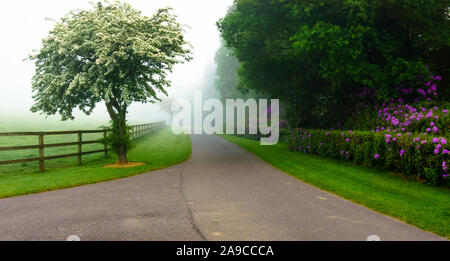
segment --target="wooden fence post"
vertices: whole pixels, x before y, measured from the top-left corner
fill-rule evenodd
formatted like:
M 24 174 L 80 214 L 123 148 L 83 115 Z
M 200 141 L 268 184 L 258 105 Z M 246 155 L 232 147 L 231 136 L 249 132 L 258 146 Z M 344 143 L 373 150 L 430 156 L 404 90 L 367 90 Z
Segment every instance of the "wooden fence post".
M 41 172 L 45 171 L 44 160 L 44 135 L 45 134 L 41 133 L 39 135 L 39 168 Z
M 81 165 L 82 163 L 82 133 L 80 130 L 78 133 L 78 165 Z
M 106 139 L 107 137 L 107 130 L 104 130 L 104 147 L 105 153 L 104 151 L 105 155 L 105 158 L 107 158 L 107 150 L 108 152 L 107 147 Z

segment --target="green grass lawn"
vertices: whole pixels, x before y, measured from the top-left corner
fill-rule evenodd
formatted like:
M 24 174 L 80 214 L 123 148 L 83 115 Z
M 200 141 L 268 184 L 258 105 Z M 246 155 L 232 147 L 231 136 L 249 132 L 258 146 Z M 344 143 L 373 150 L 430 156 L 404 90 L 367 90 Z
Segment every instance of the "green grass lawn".
M 106 159 L 102 153 L 84 157 L 82 166 L 75 166 L 76 158 L 70 158 L 60 162 L 51 164 L 52 161 L 46 161 L 46 171 L 42 173 L 31 165 L 27 167 L 10 165 L 8 169 L 0 169 L 0 198 L 9 197 L 77 186 L 121 178 L 154 170 L 170 166 L 184 161 L 189 158 L 191 151 L 191 143 L 188 135 L 174 135 L 169 128 L 167 128 L 145 137 L 141 138 L 136 141 L 136 145 L 128 154 L 129 161 L 145 163 L 147 165 L 126 169 L 120 169 L 106 168 L 103 166 L 117 162 L 117 157 L 111 153 Z
M 450 239 L 450 192 L 448 188 L 433 187 L 410 180 L 406 180 L 400 176 L 386 171 L 379 171 L 361 166 L 357 166 L 344 162 L 301 153 L 295 153 L 288 150 L 287 145 L 281 143 L 274 146 L 261 146 L 259 142 L 229 135 L 219 135 L 222 137 L 242 147 L 280 170 L 316 187 L 328 191 L 381 213 L 395 217 L 424 230 L 430 231 Z

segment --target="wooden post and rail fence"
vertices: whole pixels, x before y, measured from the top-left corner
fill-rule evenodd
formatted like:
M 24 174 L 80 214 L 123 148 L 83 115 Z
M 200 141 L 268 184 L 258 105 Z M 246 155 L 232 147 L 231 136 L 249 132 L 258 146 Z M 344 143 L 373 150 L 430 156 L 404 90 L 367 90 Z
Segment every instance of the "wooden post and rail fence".
M 0 137 L 35 136 L 37 137 L 38 145 L 18 146 L 0 147 L 0 152 L 8 151 L 27 150 L 37 149 L 39 152 L 39 156 L 34 158 L 19 159 L 3 161 L 0 161 L 0 165 L 4 165 L 28 162 L 39 162 L 39 167 L 40 171 L 45 171 L 45 161 L 70 157 L 78 157 L 78 164 L 82 164 L 82 156 L 85 155 L 99 153 L 104 153 L 106 158 L 109 148 L 105 143 L 103 149 L 84 152 L 82 150 L 82 145 L 91 144 L 102 143 L 101 140 L 95 140 L 83 141 L 83 134 L 99 134 L 103 133 L 104 138 L 106 138 L 107 133 L 111 131 L 110 129 L 104 129 L 100 130 L 87 130 L 44 132 L 16 132 L 0 133 Z M 154 123 L 130 126 L 130 131 L 131 139 L 136 139 L 148 135 L 165 126 L 166 122 L 158 122 Z M 45 148 L 66 147 L 69 146 L 77 146 L 77 153 L 49 156 L 44 156 Z M 78 140 L 75 142 L 71 142 L 48 144 L 45 143 L 45 136 L 55 136 L 58 135 L 78 135 Z

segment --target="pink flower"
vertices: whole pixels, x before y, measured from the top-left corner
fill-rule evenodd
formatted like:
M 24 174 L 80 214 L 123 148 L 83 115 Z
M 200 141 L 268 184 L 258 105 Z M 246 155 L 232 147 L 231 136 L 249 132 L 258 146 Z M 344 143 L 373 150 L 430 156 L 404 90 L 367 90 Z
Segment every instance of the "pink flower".
M 379 154 L 375 154 L 374 157 L 375 159 L 379 159 L 380 155 Z

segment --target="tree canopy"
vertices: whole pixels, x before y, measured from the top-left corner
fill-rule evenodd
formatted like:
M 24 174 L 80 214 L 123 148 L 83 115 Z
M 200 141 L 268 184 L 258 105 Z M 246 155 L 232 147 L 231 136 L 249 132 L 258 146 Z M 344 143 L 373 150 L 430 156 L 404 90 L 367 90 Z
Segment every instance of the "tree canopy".
M 359 1 L 347 0 L 304 0 L 300 1 L 272 0 L 235 0 L 234 6 L 225 17 L 218 22 L 218 27 L 226 43 L 240 63 L 239 75 L 240 83 L 244 88 L 261 90 L 275 97 L 280 98 L 285 105 L 294 126 L 330 127 L 326 125 L 344 117 L 346 108 L 353 102 L 349 94 L 361 92 L 366 88 L 374 91 L 375 95 L 368 99 L 381 101 L 397 98 L 402 95 L 400 85 L 404 88 L 418 88 L 428 81 L 431 73 L 444 76 L 443 85 L 448 85 L 449 65 L 450 30 L 448 1 L 408 0 Z M 447 99 L 450 94 L 448 90 L 442 90 L 440 99 Z
M 214 86 L 219 93 L 220 97 L 223 101 L 227 99 L 246 99 L 251 98 L 256 99 L 264 97 L 266 98 L 267 95 L 262 93 L 262 90 L 258 89 L 250 89 L 240 84 L 239 77 L 239 73 L 240 63 L 237 58 L 233 55 L 233 51 L 225 46 L 225 43 L 222 41 L 221 45 L 216 52 L 215 57 L 216 68 L 215 75 Z
M 237 89 L 239 81 L 237 71 L 240 65 L 238 60 L 232 55 L 232 51 L 224 46 L 223 42 L 220 47 L 217 51 L 215 57 L 215 62 L 217 66 L 216 71 L 216 78 L 214 84 L 215 88 L 219 91 L 221 98 L 224 99 L 237 98 L 242 95 Z

